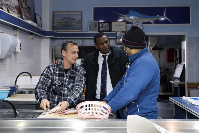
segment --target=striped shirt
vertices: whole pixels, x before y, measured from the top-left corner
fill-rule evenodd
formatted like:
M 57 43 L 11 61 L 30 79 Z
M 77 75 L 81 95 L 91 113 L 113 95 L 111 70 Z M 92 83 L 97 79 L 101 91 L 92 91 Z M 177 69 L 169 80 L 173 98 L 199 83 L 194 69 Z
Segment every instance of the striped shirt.
M 67 73 L 65 73 L 65 70 L 63 66 L 63 60 L 59 60 L 58 64 L 52 64 L 46 67 L 42 74 L 41 75 L 40 79 L 35 89 L 35 94 L 36 100 L 40 103 L 42 99 L 48 99 L 50 103 L 51 108 L 55 107 L 59 102 L 66 101 L 69 103 L 69 106 L 76 106 L 82 95 L 86 79 L 85 75 L 86 73 L 85 69 L 81 66 L 77 64 L 76 63 L 71 66 Z

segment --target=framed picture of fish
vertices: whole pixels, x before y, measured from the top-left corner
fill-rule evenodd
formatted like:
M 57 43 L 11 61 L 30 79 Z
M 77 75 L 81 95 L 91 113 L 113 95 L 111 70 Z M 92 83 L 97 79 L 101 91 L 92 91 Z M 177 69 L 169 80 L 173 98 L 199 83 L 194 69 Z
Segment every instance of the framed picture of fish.
M 57 32 L 82 32 L 82 11 L 54 11 L 53 14 L 53 25 L 52 29 Z
M 129 26 L 133 24 L 135 22 L 139 22 L 143 25 L 151 24 L 162 25 L 169 25 L 173 24 L 182 25 L 187 25 L 191 24 L 191 6 L 184 5 L 174 6 L 176 5 L 172 6 L 124 6 L 94 6 L 93 9 L 93 17 L 92 21 L 98 21 L 102 20 L 105 22 L 122 21 L 126 21 L 127 25 Z M 142 26 L 137 26 L 140 27 Z

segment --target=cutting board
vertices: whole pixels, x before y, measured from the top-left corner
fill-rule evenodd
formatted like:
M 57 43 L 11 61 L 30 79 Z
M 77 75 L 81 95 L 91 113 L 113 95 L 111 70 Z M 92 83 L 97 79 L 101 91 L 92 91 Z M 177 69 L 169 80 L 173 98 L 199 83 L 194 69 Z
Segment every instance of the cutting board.
M 55 113 L 50 113 L 52 114 L 45 113 L 47 114 L 42 114 L 37 117 L 38 118 L 66 118 L 64 119 L 68 118 L 70 119 L 74 118 L 78 118 L 78 114 L 70 114 L 66 115 Z
M 5 99 L 5 100 L 12 101 L 35 101 L 36 103 L 35 94 L 16 94 L 12 96 Z

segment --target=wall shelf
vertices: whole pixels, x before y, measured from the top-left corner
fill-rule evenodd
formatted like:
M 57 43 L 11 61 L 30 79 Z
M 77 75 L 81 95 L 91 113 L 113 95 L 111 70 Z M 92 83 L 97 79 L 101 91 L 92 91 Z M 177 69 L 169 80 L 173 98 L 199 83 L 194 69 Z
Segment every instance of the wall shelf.
M 56 38 L 94 38 L 94 37 L 97 32 L 95 33 L 94 31 L 93 33 L 87 32 L 82 32 L 76 33 L 78 32 L 74 33 L 70 32 L 71 33 L 56 33 L 55 39 Z M 116 38 L 116 33 L 114 32 L 105 32 L 108 36 L 110 38 Z
M 3 24 L 10 26 L 14 28 L 17 28 L 21 30 L 26 31 L 30 33 L 36 34 L 37 35 L 42 36 L 44 35 L 44 31 L 28 23 L 23 20 L 12 15 L 7 13 L 2 10 L 0 10 L 0 22 Z
M 10 14 L 0 9 L 0 23 L 1 23 L 14 28 L 20 29 L 20 30 L 28 32 L 28 33 L 38 35 L 43 37 L 58 38 L 93 38 L 96 33 L 94 32 L 65 32 L 65 33 L 50 31 L 45 31 L 39 28 L 32 25 L 25 21 Z M 109 38 L 116 38 L 116 33 L 114 32 L 106 32 Z

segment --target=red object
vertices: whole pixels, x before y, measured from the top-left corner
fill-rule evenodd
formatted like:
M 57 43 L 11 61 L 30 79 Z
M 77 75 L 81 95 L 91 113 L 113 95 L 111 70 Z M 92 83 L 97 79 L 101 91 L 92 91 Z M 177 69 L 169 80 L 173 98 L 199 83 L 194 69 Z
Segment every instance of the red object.
M 174 62 L 174 50 L 167 50 L 167 62 Z

